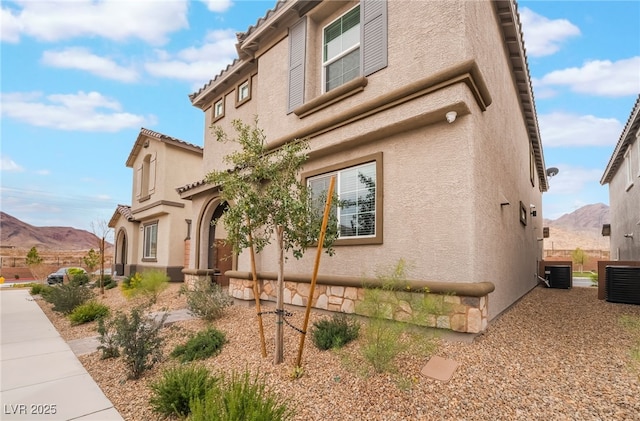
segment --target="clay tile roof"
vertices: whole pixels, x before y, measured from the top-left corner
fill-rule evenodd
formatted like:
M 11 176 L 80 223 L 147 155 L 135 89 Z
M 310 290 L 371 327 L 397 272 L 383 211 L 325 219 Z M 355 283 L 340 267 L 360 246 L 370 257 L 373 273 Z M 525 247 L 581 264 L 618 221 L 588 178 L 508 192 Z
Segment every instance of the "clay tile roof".
M 202 179 L 203 180 L 196 181 L 180 187 L 176 188 L 177 193 L 183 193 L 188 191 L 199 186 L 203 185 L 207 183 L 206 180 Z
M 124 217 L 128 222 L 137 222 L 131 211 L 131 206 L 118 204 L 115 211 L 108 224 L 109 227 L 114 228 L 117 222 L 120 217 Z
M 165 141 L 176 143 L 186 146 L 198 149 L 203 150 L 203 148 L 197 145 L 181 140 L 177 138 L 162 134 L 143 127 L 140 132 L 148 136 L 156 138 L 160 140 Z
M 239 32 L 235 34 L 239 45 L 250 35 L 261 26 L 272 16 L 286 4 L 288 0 L 278 0 L 274 8 L 268 10 L 264 16 L 259 18 L 254 25 L 252 25 L 244 32 Z M 224 76 L 231 70 L 233 70 L 240 61 L 237 57 L 233 62 L 224 69 L 197 91 L 188 95 L 192 102 L 196 97 Z

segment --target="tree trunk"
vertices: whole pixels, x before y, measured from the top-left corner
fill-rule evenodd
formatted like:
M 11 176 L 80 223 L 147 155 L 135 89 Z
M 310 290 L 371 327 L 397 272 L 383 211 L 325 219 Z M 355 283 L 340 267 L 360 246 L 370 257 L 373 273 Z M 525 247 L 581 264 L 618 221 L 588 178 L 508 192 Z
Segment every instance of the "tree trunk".
M 283 337 L 284 313 L 284 304 L 283 300 L 284 290 L 284 282 L 283 278 L 284 266 L 284 255 L 283 232 L 283 228 L 279 226 L 276 229 L 276 235 L 278 247 L 278 264 L 277 287 L 277 299 L 276 306 L 277 310 L 276 323 L 275 348 L 274 363 L 277 364 L 284 362 L 284 341 Z

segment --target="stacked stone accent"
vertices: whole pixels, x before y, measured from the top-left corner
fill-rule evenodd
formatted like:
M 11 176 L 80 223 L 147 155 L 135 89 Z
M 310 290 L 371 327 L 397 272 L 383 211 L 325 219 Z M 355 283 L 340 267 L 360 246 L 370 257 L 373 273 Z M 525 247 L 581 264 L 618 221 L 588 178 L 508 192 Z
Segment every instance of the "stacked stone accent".
M 410 291 L 384 291 L 388 295 L 385 300 L 393 303 L 394 313 L 388 316 L 396 320 L 410 322 L 426 326 L 452 330 L 457 332 L 478 333 L 486 329 L 488 322 L 488 296 L 479 297 L 439 294 L 435 294 L 408 290 Z M 317 284 L 315 288 L 311 307 L 336 312 L 353 313 L 358 314 L 358 304 L 364 300 L 365 292 L 364 288 L 349 286 L 336 286 Z M 307 306 L 310 289 L 310 284 L 305 282 L 285 282 L 283 300 L 285 304 L 303 307 Z M 253 287 L 252 281 L 230 278 L 229 295 L 241 300 L 254 300 Z M 266 280 L 260 282 L 260 299 L 276 302 L 277 285 L 276 281 Z M 429 301 L 429 307 L 437 309 L 436 314 L 419 315 L 416 303 Z

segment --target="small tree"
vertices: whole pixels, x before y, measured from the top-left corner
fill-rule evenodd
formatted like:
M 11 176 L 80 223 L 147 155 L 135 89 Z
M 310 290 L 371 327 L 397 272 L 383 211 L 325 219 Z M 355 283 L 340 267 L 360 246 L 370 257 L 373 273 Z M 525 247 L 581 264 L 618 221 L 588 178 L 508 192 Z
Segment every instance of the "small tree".
M 44 278 L 43 263 L 43 258 L 39 254 L 36 247 L 34 245 L 29 251 L 26 256 L 26 263 L 32 273 L 38 280 L 42 280 Z
M 110 232 L 110 228 L 105 220 L 99 220 L 91 223 L 91 227 L 93 232 L 98 238 L 99 256 L 100 278 L 99 282 L 101 295 L 104 295 L 104 261 L 106 242 L 106 238 Z
M 582 249 L 578 247 L 571 253 L 573 263 L 577 265 L 579 269 L 579 272 L 583 272 L 583 265 L 587 262 L 588 258 L 586 254 Z
M 308 143 L 304 140 L 294 140 L 273 151 L 268 151 L 265 145 L 266 138 L 262 130 L 258 128 L 256 118 L 253 127 L 235 119 L 232 124 L 238 135 L 233 141 L 239 144 L 240 149 L 224 157 L 224 161 L 230 165 L 231 171 L 213 171 L 207 175 L 207 182 L 221 186 L 221 198 L 234 205 L 226 208 L 223 222 L 228 234 L 227 241 L 232 244 L 236 253 L 253 246 L 258 253 L 271 242 L 274 234 L 278 253 L 276 346 L 274 360 L 275 364 L 283 362 L 284 270 L 285 252 L 291 252 L 295 258 L 301 258 L 306 248 L 315 242 L 320 231 L 321 209 L 312 203 L 310 191 L 299 179 L 299 170 L 307 158 Z M 214 125 L 213 130 L 218 142 L 230 142 L 229 138 L 221 127 Z M 325 245 L 329 246 L 337 236 L 337 222 L 325 238 Z
M 101 257 L 99 253 L 96 253 L 96 252 L 92 247 L 83 258 L 83 261 L 88 270 L 90 274 L 92 274 L 101 261 Z

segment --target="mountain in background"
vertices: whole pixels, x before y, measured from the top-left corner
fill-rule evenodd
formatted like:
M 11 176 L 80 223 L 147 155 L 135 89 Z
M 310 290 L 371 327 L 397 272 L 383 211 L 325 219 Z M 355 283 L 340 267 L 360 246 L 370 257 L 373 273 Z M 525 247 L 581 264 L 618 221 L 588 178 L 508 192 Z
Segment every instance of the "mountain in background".
M 574 250 L 579 247 L 584 250 L 609 250 L 609 237 L 604 237 L 601 235 L 602 225 L 610 223 L 610 213 L 609 206 L 601 203 L 583 206 L 571 213 L 562 216 L 554 220 L 544 219 L 544 226 L 550 228 L 550 234 L 549 238 L 544 239 L 544 250 Z
M 10 247 L 22 249 L 29 249 L 34 246 L 39 250 L 86 250 L 99 248 L 99 238 L 94 234 L 87 231 L 70 227 L 36 227 L 23 222 L 14 217 L 3 212 L 0 212 L 0 244 L 4 247 Z M 108 248 L 112 244 L 107 244 Z

